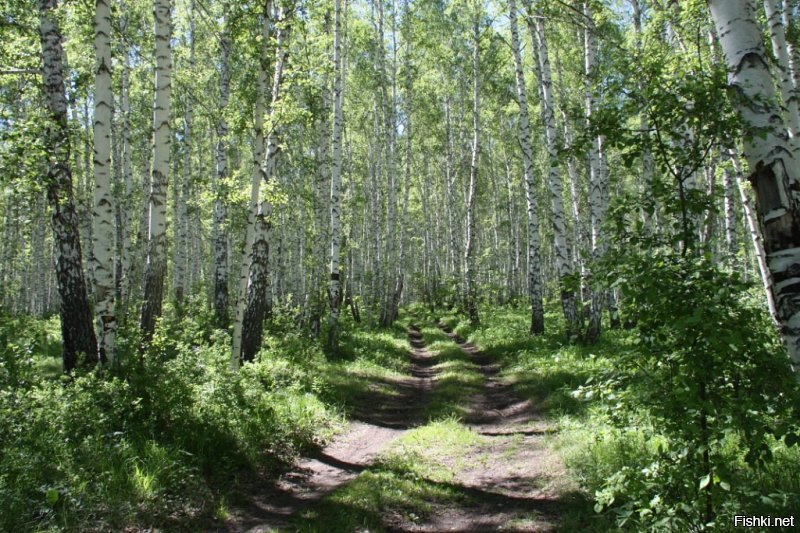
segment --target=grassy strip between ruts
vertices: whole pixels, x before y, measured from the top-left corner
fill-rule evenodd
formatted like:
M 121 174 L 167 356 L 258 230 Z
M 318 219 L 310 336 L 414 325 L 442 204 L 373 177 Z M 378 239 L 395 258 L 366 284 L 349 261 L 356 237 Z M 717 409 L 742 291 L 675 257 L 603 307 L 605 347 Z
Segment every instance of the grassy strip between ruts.
M 413 523 L 424 520 L 433 503 L 440 504 L 461 501 L 466 497 L 452 481 L 457 471 L 464 467 L 464 461 L 471 450 L 482 442 L 482 437 L 462 425 L 453 417 L 430 423 L 410 431 L 381 454 L 369 469 L 363 472 L 353 481 L 327 497 L 316 507 L 303 513 L 297 520 L 299 531 L 352 531 L 364 527 L 380 529 L 393 522 Z
M 380 529 L 391 523 L 413 524 L 424 520 L 432 504 L 444 504 L 462 501 L 469 498 L 453 480 L 456 474 L 466 466 L 465 460 L 487 440 L 459 422 L 470 395 L 479 392 L 483 378 L 476 366 L 444 333 L 430 322 L 426 322 L 420 329 L 427 352 L 436 373 L 435 384 L 425 409 L 426 424 L 411 430 L 380 454 L 373 464 L 353 481 L 325 498 L 321 503 L 297 517 L 298 528 L 303 531 L 346 531 L 364 527 Z

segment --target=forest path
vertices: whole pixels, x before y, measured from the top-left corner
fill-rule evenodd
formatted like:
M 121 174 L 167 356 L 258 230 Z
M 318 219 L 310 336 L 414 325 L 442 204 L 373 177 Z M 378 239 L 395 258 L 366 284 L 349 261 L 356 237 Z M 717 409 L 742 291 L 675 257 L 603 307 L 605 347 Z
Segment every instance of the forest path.
M 410 377 L 392 381 L 391 385 L 396 395 L 388 396 L 378 390 L 364 394 L 360 397 L 346 429 L 335 437 L 331 443 L 312 457 L 301 458 L 290 471 L 285 473 L 269 488 L 259 487 L 245 508 L 237 509 L 228 521 L 228 532 L 246 531 L 252 533 L 280 530 L 294 530 L 290 517 L 311 506 L 339 487 L 347 483 L 368 467 L 374 457 L 390 443 L 414 427 L 425 423 L 424 412 L 435 375 L 432 358 L 426 349 L 419 328 L 412 324 L 407 331 L 412 351 L 408 355 L 411 361 Z
M 567 495 L 577 489 L 568 478 L 564 464 L 548 445 L 545 436 L 556 431 L 552 424 L 544 419 L 534 403 L 515 394 L 512 383 L 498 377 L 500 366 L 471 343 L 464 341 L 440 322 L 439 327 L 467 354 L 484 377 L 482 390 L 470 396 L 463 423 L 484 437 L 484 444 L 471 449 L 464 461 L 465 467 L 456 471 L 452 482 L 467 496 L 461 501 L 433 506 L 424 523 L 406 524 L 401 523 L 393 524 L 391 529 L 400 531 L 551 531 L 560 528 L 560 518 L 571 504 Z

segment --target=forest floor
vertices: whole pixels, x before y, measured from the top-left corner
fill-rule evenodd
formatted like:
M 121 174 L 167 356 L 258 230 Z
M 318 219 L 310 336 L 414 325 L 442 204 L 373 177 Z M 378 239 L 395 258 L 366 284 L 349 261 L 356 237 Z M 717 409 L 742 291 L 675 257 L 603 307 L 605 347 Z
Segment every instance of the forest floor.
M 349 425 L 324 449 L 299 461 L 270 486 L 249 486 L 249 497 L 231 508 L 223 530 L 256 532 L 279 531 L 551 531 L 561 529 L 560 518 L 575 501 L 577 486 L 568 478 L 565 467 L 547 440 L 555 430 L 532 401 L 523 399 L 514 392 L 513 383 L 498 376 L 501 365 L 440 323 L 437 327 L 408 326 L 409 373 L 401 379 L 380 378 L 352 400 Z

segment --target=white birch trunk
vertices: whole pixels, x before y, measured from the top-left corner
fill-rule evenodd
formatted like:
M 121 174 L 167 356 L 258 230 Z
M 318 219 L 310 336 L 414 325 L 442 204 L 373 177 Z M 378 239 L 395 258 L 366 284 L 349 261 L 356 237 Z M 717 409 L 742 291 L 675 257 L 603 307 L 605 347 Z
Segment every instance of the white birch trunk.
M 140 325 L 147 343 L 152 338 L 157 318 L 161 316 L 165 275 L 166 271 L 167 247 L 166 233 L 167 229 L 166 202 L 170 157 L 171 131 L 169 122 L 172 72 L 172 64 L 170 44 L 172 26 L 171 21 L 172 0 L 154 0 L 156 60 L 153 124 L 153 151 L 152 172 L 148 199 L 149 209 L 147 248 L 147 256 L 144 275 L 144 300 L 141 311 Z
M 562 179 L 559 169 L 559 160 L 557 150 L 557 132 L 552 91 L 552 81 L 545 29 L 541 12 L 538 8 L 534 15 L 534 20 L 529 22 L 532 49 L 538 49 L 538 75 L 541 87 L 541 111 L 545 128 L 545 138 L 549 164 L 548 181 L 551 197 L 552 218 L 554 237 L 555 264 L 560 286 L 562 306 L 567 325 L 567 336 L 571 339 L 578 338 L 580 327 L 580 323 L 574 291 L 568 287 L 568 279 L 573 270 L 568 247 L 566 219 L 563 203 L 563 188 Z
M 797 137 L 800 132 L 800 113 L 798 107 L 798 90 L 794 83 L 784 24 L 784 0 L 763 0 L 772 44 L 773 53 L 776 59 L 775 64 L 777 68 L 780 92 L 784 108 L 790 144 L 796 158 L 800 155 L 800 141 Z
M 214 268 L 214 309 L 217 326 L 221 328 L 227 327 L 229 302 L 228 283 L 228 234 L 226 226 L 227 212 L 227 182 L 229 170 L 228 153 L 228 126 L 225 117 L 225 112 L 228 105 L 230 89 L 230 78 L 229 59 L 232 42 L 229 34 L 227 4 L 225 4 L 223 19 L 224 26 L 220 40 L 220 69 L 218 119 L 217 125 L 216 170 L 214 188 L 213 218 Z
M 267 0 L 264 5 L 264 11 L 261 26 L 261 44 L 259 52 L 259 62 L 258 83 L 254 117 L 253 166 L 244 251 L 240 265 L 234 322 L 231 362 L 232 367 L 236 368 L 241 358 L 243 320 L 247 301 L 247 293 L 248 281 L 251 263 L 251 250 L 253 250 L 256 230 L 256 225 L 259 208 L 260 185 L 265 179 L 262 173 L 262 164 L 265 154 L 265 144 L 263 127 L 265 107 L 265 99 L 268 88 L 268 71 L 269 67 L 268 48 L 270 32 L 271 0 Z M 268 255 L 268 246 L 263 253 Z M 261 247 L 267 246 L 266 240 Z
M 411 118 L 412 106 L 412 79 L 411 74 L 410 23 L 409 0 L 405 0 L 405 15 L 406 19 L 405 46 L 405 122 L 404 133 L 406 137 L 405 142 L 405 171 L 403 191 L 403 200 L 400 226 L 399 251 L 398 255 L 396 280 L 386 326 L 392 324 L 397 316 L 399 305 L 403 294 L 405 278 L 405 257 L 408 220 L 408 210 L 412 165 L 412 122 Z
M 728 69 L 729 96 L 745 127 L 744 152 L 749 164 L 751 174 L 747 177 L 755 189 L 758 217 L 763 234 L 768 266 L 774 282 L 773 290 L 781 332 L 794 370 L 800 377 L 800 278 L 796 275 L 800 264 L 800 203 L 795 192 L 800 176 L 800 163 L 789 148 L 786 129 L 780 115 L 780 110 L 774 103 L 775 89 L 762 42 L 761 29 L 758 25 L 752 3 L 746 0 L 710 0 L 709 5 Z
M 95 78 L 94 113 L 94 156 L 93 225 L 94 251 L 93 262 L 95 286 L 95 309 L 98 352 L 101 362 L 113 364 L 115 357 L 115 337 L 116 333 L 114 268 L 115 230 L 114 201 L 111 189 L 111 128 L 113 99 L 111 83 L 111 19 L 110 8 L 107 0 L 96 0 L 94 26 Z
M 601 228 L 604 216 L 605 180 L 602 158 L 602 137 L 596 136 L 592 140 L 588 153 L 589 175 L 589 202 L 591 247 L 593 260 L 597 260 L 604 253 L 604 239 Z M 583 7 L 584 21 L 586 25 L 584 32 L 585 113 L 587 130 L 591 129 L 591 122 L 596 102 L 596 97 L 593 85 L 597 78 L 595 59 L 596 42 L 594 32 L 595 30 L 591 11 L 588 2 L 584 2 Z M 599 338 L 601 326 L 602 301 L 603 297 L 602 291 L 591 290 L 590 298 L 589 321 L 584 339 L 588 343 L 593 343 Z
M 531 305 L 531 334 L 539 334 L 544 332 L 544 312 L 542 298 L 541 268 L 539 254 L 538 215 L 535 178 L 533 174 L 533 154 L 531 142 L 526 90 L 522 66 L 517 19 L 517 8 L 514 0 L 509 0 L 509 9 L 512 40 L 512 50 L 514 58 L 516 86 L 520 111 L 519 128 L 519 141 L 522 148 L 527 209 L 528 243 L 528 263 L 527 267 L 528 293 Z
M 240 355 L 238 361 L 233 361 L 234 365 L 253 360 L 260 347 L 263 333 L 263 322 L 271 305 L 270 263 L 269 252 L 271 237 L 272 207 L 268 199 L 260 200 L 256 215 L 252 249 L 244 252 L 250 255 L 247 293 L 242 326 Z M 288 53 L 288 42 L 290 27 L 286 24 L 277 31 L 276 48 L 276 57 L 271 97 L 270 114 L 272 128 L 267 138 L 263 165 L 259 172 L 265 188 L 269 185 L 275 175 L 280 147 L 276 108 L 281 96 L 281 89 L 283 70 Z M 281 10 L 280 21 L 287 22 L 293 13 L 293 7 Z M 251 191 L 251 200 L 258 197 L 259 190 Z M 279 243 L 278 250 L 279 264 L 281 252 Z M 282 289 L 278 287 L 277 295 L 282 294 Z
M 59 293 L 61 300 L 60 312 L 63 347 L 62 357 L 64 372 L 70 372 L 78 365 L 89 367 L 97 363 L 97 342 L 93 327 L 81 262 L 81 251 L 78 224 L 72 191 L 72 177 L 70 169 L 70 142 L 67 115 L 66 91 L 63 78 L 62 47 L 62 38 L 54 11 L 56 7 L 56 0 L 38 0 L 39 32 L 41 42 L 43 64 L 42 71 L 45 102 L 50 121 L 46 134 L 46 145 L 48 154 L 47 173 L 44 182 L 52 213 L 52 223 L 55 245 L 55 262 Z
M 464 288 L 464 298 L 466 310 L 472 325 L 476 327 L 479 323 L 477 303 L 476 270 L 474 253 L 476 237 L 475 209 L 477 189 L 478 172 L 480 121 L 479 93 L 480 85 L 479 59 L 480 55 L 480 38 L 479 17 L 476 3 L 473 26 L 473 56 L 472 60 L 473 80 L 473 105 L 472 114 L 473 124 L 472 151 L 470 167 L 470 175 L 466 206 L 466 225 L 464 261 L 465 265 Z
M 342 3 L 348 0 L 334 0 L 334 41 L 333 60 L 334 80 L 333 103 L 332 151 L 331 174 L 331 218 L 330 276 L 329 297 L 330 306 L 328 344 L 329 348 L 335 349 L 338 345 L 338 322 L 340 313 L 341 297 L 340 271 L 339 267 L 340 259 L 340 193 L 342 160 L 343 98 L 344 71 L 343 67 L 341 43 L 342 35 Z

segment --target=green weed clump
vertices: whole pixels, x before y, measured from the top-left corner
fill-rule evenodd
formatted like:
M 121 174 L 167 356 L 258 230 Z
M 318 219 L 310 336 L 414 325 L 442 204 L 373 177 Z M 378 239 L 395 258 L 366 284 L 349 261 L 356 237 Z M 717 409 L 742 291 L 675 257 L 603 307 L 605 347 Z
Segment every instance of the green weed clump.
M 140 356 L 133 338 L 122 342 L 117 369 L 66 378 L 42 372 L 43 363 L 56 359 L 47 349 L 49 338 L 44 334 L 53 324 L 4 317 L 0 327 L 3 344 L 0 360 L 0 531 L 26 531 L 57 527 L 69 529 L 119 529 L 132 525 L 194 528 L 216 514 L 219 482 L 241 471 L 274 470 L 308 448 L 322 444 L 332 435 L 339 421 L 338 412 L 320 398 L 326 386 L 317 369 L 326 362 L 317 342 L 297 336 L 270 336 L 259 360 L 235 373 L 229 369 L 229 336 L 198 325 L 198 320 L 164 319 L 150 348 Z

